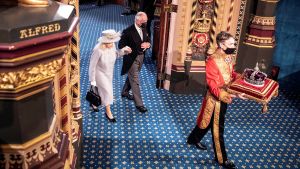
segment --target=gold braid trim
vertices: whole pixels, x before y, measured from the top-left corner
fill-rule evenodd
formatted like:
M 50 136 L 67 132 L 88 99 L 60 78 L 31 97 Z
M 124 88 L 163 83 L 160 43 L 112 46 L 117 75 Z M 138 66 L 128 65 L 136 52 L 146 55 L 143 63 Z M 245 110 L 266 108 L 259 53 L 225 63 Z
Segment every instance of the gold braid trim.
M 203 129 L 207 128 L 211 120 L 213 112 L 215 106 L 216 100 L 211 94 L 209 91 L 208 91 L 206 95 L 206 103 L 204 108 L 203 117 L 200 123 L 200 128 Z M 200 111 L 202 111 L 201 109 Z
M 223 158 L 222 154 L 221 147 L 219 140 L 220 139 L 219 132 L 219 124 L 220 108 L 221 106 L 220 101 L 216 101 L 214 114 L 213 129 L 213 137 L 215 145 L 216 155 L 217 153 L 217 159 L 219 164 L 223 164 Z

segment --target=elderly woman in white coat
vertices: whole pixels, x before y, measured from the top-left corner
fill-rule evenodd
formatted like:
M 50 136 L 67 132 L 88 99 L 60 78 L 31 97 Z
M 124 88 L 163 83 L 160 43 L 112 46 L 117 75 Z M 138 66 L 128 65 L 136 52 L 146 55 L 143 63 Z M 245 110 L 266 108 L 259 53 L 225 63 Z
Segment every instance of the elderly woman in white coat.
M 89 72 L 89 79 L 92 86 L 97 86 L 99 94 L 101 98 L 101 104 L 106 107 L 106 112 L 105 117 L 111 122 L 116 122 L 116 119 L 114 118 L 109 105 L 113 104 L 113 79 L 114 65 L 117 57 L 121 56 L 125 54 L 128 54 L 132 52 L 131 48 L 126 46 L 120 50 L 117 50 L 114 43 L 120 40 L 121 33 L 111 29 L 110 30 L 106 30 L 102 32 L 102 36 L 98 40 L 98 44 L 94 47 L 92 55 L 90 59 Z M 91 104 L 90 103 L 91 108 L 95 111 L 99 111 L 97 107 Z

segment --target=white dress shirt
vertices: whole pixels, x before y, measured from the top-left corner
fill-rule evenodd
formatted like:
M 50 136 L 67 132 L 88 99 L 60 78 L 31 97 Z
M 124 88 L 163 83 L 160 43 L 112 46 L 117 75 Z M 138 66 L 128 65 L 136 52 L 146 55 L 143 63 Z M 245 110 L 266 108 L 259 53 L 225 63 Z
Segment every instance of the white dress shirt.
M 143 42 L 143 33 L 141 28 L 136 24 L 135 23 L 135 27 L 140 36 L 140 37 Z

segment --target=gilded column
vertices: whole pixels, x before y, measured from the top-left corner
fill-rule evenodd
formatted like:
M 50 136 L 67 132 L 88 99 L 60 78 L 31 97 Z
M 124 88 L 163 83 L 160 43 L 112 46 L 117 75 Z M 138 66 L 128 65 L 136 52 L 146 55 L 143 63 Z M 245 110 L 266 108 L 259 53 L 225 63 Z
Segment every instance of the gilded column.
M 72 144 L 69 148 L 70 148 L 69 160 L 71 168 L 79 167 L 80 162 L 81 158 L 81 143 L 82 121 L 82 113 L 80 109 L 80 65 L 79 42 L 79 25 L 77 25 L 70 42 L 68 46 L 68 51 L 65 53 L 63 69 L 60 72 L 60 86 L 61 102 L 61 106 L 62 120 L 61 121 L 63 129 L 70 134 L 70 140 Z M 72 5 L 75 9 L 75 15 L 79 18 L 79 4 L 77 0 L 61 0 L 61 2 L 67 4 Z
M 72 104 L 71 102 L 72 110 L 72 141 L 74 149 L 73 161 L 72 166 L 74 168 L 79 168 L 82 152 L 81 154 L 82 137 L 81 132 L 82 134 L 82 113 L 80 107 L 81 106 L 80 99 L 80 51 L 79 44 L 80 40 L 79 33 L 79 25 L 77 25 L 77 27 L 75 31 L 71 40 L 70 46 L 71 52 L 70 62 L 71 78 L 70 76 L 71 82 L 71 88 Z M 75 6 L 74 7 L 76 12 L 76 16 L 79 17 L 79 1 L 77 0 L 69 0 L 69 5 Z

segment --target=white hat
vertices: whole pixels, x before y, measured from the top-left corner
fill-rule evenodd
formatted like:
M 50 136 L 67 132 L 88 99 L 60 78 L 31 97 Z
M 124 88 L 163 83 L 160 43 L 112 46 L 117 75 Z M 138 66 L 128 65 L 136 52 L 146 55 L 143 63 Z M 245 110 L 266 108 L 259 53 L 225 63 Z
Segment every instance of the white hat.
M 116 42 L 120 40 L 121 33 L 119 32 L 114 31 L 116 30 L 110 29 L 108 30 L 106 30 L 102 31 L 102 35 L 98 40 L 98 42 L 103 43 L 112 43 Z

